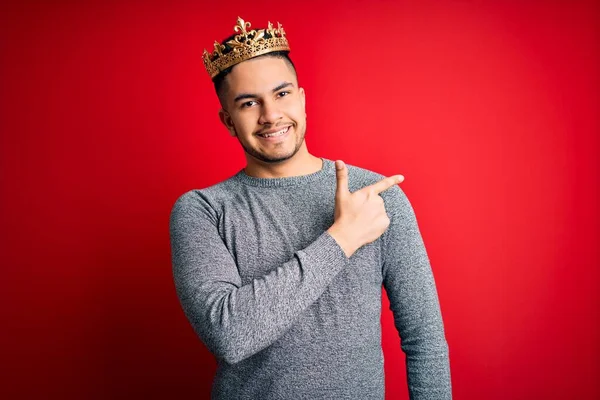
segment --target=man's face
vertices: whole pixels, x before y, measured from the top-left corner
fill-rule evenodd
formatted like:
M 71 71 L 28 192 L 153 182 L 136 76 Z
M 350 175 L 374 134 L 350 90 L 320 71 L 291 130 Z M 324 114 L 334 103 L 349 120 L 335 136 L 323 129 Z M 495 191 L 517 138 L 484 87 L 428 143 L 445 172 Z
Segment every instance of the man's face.
M 284 59 L 272 57 L 261 57 L 245 61 L 235 66 L 225 80 L 224 109 L 220 111 L 221 120 L 232 134 L 237 137 L 248 156 L 263 162 L 271 163 L 284 161 L 294 156 L 303 145 L 306 128 L 305 97 L 303 89 L 298 87 L 297 78 L 292 68 Z

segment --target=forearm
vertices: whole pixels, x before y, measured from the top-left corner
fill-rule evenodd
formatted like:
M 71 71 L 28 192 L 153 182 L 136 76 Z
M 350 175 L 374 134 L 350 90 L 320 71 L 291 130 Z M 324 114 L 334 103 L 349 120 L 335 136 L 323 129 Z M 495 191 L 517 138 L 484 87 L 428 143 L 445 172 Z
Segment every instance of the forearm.
M 276 341 L 321 294 L 347 262 L 347 257 L 332 236 L 325 232 L 306 248 L 295 252 L 291 259 L 265 275 L 258 277 L 243 286 L 233 259 L 216 231 L 216 227 L 201 215 L 191 216 L 186 213 L 175 210 L 172 217 L 171 236 L 174 278 L 178 295 L 185 313 L 197 333 L 205 344 L 214 354 L 230 363 L 235 363 L 253 355 Z
M 406 355 L 406 367 L 409 392 L 411 400 L 446 400 L 452 398 L 449 359 L 449 349 L 445 338 L 443 325 L 440 314 L 433 311 L 433 315 L 423 315 L 423 320 L 416 321 L 411 324 L 396 323 L 401 326 L 402 349 Z M 429 307 L 434 309 L 437 305 L 432 302 Z
M 450 372 L 447 351 L 443 352 L 440 349 L 440 353 L 435 354 L 421 353 L 422 354 L 407 355 L 406 359 L 407 371 L 407 377 L 409 392 L 409 398 L 412 400 L 448 400 L 452 399 Z

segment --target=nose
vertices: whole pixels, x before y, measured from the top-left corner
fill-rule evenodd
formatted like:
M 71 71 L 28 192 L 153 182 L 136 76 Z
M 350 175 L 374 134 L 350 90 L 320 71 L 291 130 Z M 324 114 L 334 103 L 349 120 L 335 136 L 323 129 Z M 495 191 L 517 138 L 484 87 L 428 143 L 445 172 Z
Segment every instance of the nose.
M 274 124 L 283 117 L 283 113 L 278 106 L 275 101 L 271 100 L 267 100 L 262 104 L 260 117 L 258 123 L 264 125 Z

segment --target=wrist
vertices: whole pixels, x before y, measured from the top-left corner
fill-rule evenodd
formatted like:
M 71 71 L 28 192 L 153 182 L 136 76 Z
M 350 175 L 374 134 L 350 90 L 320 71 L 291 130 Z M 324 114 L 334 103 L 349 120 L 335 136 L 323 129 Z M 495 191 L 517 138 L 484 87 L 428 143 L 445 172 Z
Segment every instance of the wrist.
M 344 229 L 334 223 L 327 231 L 334 239 L 338 244 L 341 248 L 345 254 L 347 258 L 350 258 L 353 253 L 360 247 L 355 245 L 354 241 L 345 234 L 344 233 Z

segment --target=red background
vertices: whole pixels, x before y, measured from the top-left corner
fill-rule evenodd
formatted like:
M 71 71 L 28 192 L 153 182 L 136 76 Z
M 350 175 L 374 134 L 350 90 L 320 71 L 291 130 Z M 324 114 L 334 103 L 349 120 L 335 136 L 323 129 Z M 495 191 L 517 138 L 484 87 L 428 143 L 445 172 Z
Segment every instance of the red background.
M 217 100 L 201 63 L 201 51 L 229 34 L 238 14 L 258 26 L 278 19 L 286 29 L 301 82 L 307 93 L 309 151 L 387 174 L 403 173 L 407 179 L 402 186 L 414 206 L 435 273 L 451 355 L 455 399 L 599 399 L 598 244 L 600 14 L 598 3 L 577 1 L 415 1 L 277 2 L 271 1 L 208 2 L 23 2 L 1 5 L 0 115 L 1 263 L 0 398 L 207 398 L 215 363 L 185 319 L 175 294 L 171 274 L 168 219 L 172 204 L 181 193 L 223 180 L 245 166 L 241 147 L 219 124 Z M 404 362 L 387 304 L 383 324 L 388 399 L 407 399 Z

